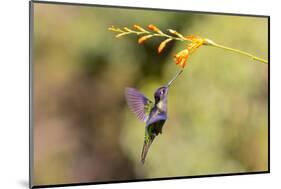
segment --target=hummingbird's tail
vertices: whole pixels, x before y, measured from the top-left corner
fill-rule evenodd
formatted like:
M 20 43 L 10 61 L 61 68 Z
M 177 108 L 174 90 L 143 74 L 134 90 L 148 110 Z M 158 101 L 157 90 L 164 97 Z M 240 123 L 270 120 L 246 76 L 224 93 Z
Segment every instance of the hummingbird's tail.
M 141 157 L 141 161 L 144 165 L 146 157 L 149 149 L 154 139 L 155 138 L 152 138 L 148 140 L 147 141 L 145 138 L 144 143 L 142 150 Z

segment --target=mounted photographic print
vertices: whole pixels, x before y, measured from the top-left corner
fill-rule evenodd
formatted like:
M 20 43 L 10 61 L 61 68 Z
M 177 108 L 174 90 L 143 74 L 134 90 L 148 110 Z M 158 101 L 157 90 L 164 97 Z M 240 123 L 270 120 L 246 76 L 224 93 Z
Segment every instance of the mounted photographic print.
M 262 173 L 269 173 L 269 17 L 257 15 L 238 15 L 234 14 L 136 8 L 82 4 L 31 1 L 30 9 L 30 187 L 46 187 L 125 182 L 217 176 Z

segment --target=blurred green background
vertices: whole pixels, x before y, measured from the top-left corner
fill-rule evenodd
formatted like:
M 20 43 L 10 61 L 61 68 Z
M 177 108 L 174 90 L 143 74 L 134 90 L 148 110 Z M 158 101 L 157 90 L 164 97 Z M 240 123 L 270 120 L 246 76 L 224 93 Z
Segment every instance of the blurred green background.
M 77 6 L 34 3 L 34 54 L 33 58 L 34 80 L 34 181 L 36 185 L 123 180 L 183 176 L 262 171 L 266 171 L 268 163 L 268 66 L 236 54 L 212 47 L 202 47 L 189 58 L 187 68 L 169 91 L 168 102 L 169 118 L 163 128 L 163 134 L 157 137 L 150 150 L 145 165 L 140 164 L 140 156 L 144 135 L 144 123 L 140 122 L 129 109 L 124 99 L 124 88 L 128 86 L 136 88 L 152 99 L 155 89 L 167 82 L 179 69 L 173 61 L 173 55 L 184 48 L 186 44 L 179 42 L 171 42 L 161 54 L 157 54 L 157 47 L 161 39 L 156 38 L 146 41 L 144 45 L 137 45 L 137 36 L 132 35 L 117 39 L 113 36 L 117 34 L 107 30 L 111 25 L 122 27 L 137 24 L 144 27 L 152 23 L 163 30 L 171 28 L 187 35 L 193 34 L 208 38 L 225 45 L 247 51 L 266 59 L 268 54 L 268 18 L 214 15 L 180 12 Z

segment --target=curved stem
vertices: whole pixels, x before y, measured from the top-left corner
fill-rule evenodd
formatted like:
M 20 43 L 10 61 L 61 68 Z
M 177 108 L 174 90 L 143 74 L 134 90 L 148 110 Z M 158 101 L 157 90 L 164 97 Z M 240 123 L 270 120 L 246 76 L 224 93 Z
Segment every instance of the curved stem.
M 152 33 L 151 35 L 159 37 L 164 37 L 169 38 L 173 40 L 183 41 L 187 41 L 191 42 L 191 40 L 184 38 L 175 37 L 164 33 Z
M 258 61 L 265 64 L 268 64 L 268 61 L 264 59 L 257 57 L 247 52 L 232 48 L 221 45 L 214 43 L 213 42 L 210 46 L 218 47 L 219 48 L 234 52 L 239 53 L 239 54 L 247 56 L 253 59 L 254 60 Z

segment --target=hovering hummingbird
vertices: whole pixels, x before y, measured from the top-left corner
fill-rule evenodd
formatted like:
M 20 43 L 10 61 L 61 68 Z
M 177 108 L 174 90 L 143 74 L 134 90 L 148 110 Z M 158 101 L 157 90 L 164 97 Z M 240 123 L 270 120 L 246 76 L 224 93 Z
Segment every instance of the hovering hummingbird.
M 160 87 L 155 91 L 154 96 L 155 101 L 154 103 L 146 97 L 140 92 L 133 88 L 126 88 L 125 93 L 127 103 L 131 110 L 136 114 L 137 118 L 146 123 L 145 130 L 144 144 L 142 149 L 141 156 L 141 162 L 144 164 L 148 151 L 154 139 L 159 133 L 162 134 L 162 128 L 164 124 L 167 119 L 167 98 L 168 90 L 174 80 L 181 74 L 183 70 L 180 70 L 168 83 L 168 84 Z

